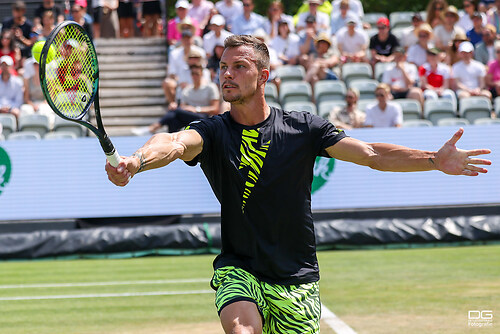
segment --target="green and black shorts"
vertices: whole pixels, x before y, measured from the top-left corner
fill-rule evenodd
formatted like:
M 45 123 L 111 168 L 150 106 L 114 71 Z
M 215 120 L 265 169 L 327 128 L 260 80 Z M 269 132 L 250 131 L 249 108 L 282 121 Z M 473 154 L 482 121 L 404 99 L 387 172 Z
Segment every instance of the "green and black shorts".
M 238 301 L 249 301 L 255 303 L 263 319 L 263 334 L 286 333 L 309 334 L 319 333 L 320 325 L 321 306 L 319 294 L 319 282 L 296 285 L 285 285 L 271 284 L 261 281 L 243 269 L 231 266 L 226 266 L 216 270 L 212 279 L 211 284 L 216 291 L 215 305 L 219 314 L 225 306 Z

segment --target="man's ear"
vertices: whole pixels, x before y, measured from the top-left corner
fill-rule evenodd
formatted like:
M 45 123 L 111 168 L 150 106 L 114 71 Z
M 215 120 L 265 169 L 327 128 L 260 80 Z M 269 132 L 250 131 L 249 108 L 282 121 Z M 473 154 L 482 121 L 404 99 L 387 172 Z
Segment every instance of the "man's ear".
M 259 84 L 264 84 L 268 81 L 270 74 L 270 70 L 265 68 L 261 70 L 259 80 Z

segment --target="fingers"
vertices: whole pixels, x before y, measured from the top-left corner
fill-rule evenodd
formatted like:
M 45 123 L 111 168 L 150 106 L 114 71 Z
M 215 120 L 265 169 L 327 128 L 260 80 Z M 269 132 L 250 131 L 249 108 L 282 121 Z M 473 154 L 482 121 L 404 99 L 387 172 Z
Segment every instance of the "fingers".
M 467 163 L 473 165 L 491 165 L 491 161 L 489 160 L 483 159 L 479 159 L 473 158 L 475 159 L 468 159 Z
M 491 150 L 487 149 L 475 149 L 477 150 L 473 150 L 467 151 L 467 155 L 470 156 L 475 156 L 485 154 L 490 154 L 491 152 Z
M 131 174 L 126 167 L 125 161 L 124 163 L 123 159 L 116 168 L 112 166 L 111 166 L 109 162 L 106 163 L 105 169 L 107 173 L 108 177 L 109 180 L 114 184 L 122 187 L 128 184 L 129 181 L 132 175 Z
M 465 129 L 461 128 L 453 135 L 453 137 L 447 142 L 453 145 L 455 145 L 460 138 L 462 137 L 464 130 Z

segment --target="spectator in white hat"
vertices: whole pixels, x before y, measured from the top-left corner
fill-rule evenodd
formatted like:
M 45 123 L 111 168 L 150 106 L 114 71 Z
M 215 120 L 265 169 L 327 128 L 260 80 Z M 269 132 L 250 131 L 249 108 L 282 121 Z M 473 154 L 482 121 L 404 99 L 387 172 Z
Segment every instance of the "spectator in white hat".
M 474 47 L 471 42 L 462 42 L 459 47 L 458 50 L 461 60 L 456 63 L 452 66 L 452 77 L 454 84 L 455 91 L 457 94 L 458 99 L 473 96 L 483 96 L 491 98 L 491 93 L 486 88 L 485 82 L 486 70 L 485 66 L 481 63 L 473 59 Z
M 181 39 L 181 29 L 177 29 L 182 23 L 187 24 L 191 24 L 195 29 L 195 34 L 199 36 L 199 25 L 197 21 L 189 16 L 188 15 L 188 10 L 191 6 L 187 0 L 178 0 L 175 5 L 176 13 L 176 17 L 168 21 L 167 26 L 167 41 L 169 45 L 174 45 L 178 43 Z
M 213 54 L 215 46 L 219 43 L 223 45 L 225 39 L 229 36 L 233 34 L 225 29 L 225 20 L 223 16 L 218 13 L 211 18 L 209 27 L 211 31 L 203 36 L 203 46 L 207 55 L 207 58 L 210 58 Z
M 0 59 L 0 69 L 1 73 L 0 86 L 0 113 L 10 113 L 19 118 L 20 108 L 23 102 L 23 81 L 18 77 L 12 75 L 11 73 L 14 62 L 10 56 L 2 56 Z

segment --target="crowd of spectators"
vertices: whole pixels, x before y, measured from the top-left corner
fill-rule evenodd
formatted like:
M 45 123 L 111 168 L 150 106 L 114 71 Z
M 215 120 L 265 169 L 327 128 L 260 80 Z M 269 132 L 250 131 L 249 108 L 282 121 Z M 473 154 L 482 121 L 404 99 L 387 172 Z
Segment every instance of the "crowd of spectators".
M 382 76 L 374 78 L 382 85 L 377 86 L 372 105 L 362 111 L 356 106 L 361 94 L 354 88 L 347 91 L 346 98 L 346 107 L 336 107 L 326 117 L 344 127 L 398 126 L 402 124 L 401 108 L 390 101 L 404 98 L 416 100 L 423 110 L 425 100 L 442 98 L 451 100 L 456 110 L 461 98 L 473 96 L 496 97 L 500 91 L 500 44 L 496 41 L 499 35 L 498 26 L 500 22 L 497 8 L 500 2 L 477 3 L 470 0 L 464 0 L 461 11 L 444 0 L 430 0 L 425 11 L 414 13 L 405 28 L 393 29 L 388 17 L 382 16 L 370 25 L 364 18 L 365 12 L 360 0 L 306 0 L 296 13 L 285 13 L 281 1 L 272 1 L 265 16 L 256 14 L 252 0 L 224 0 L 213 2 L 201 0 L 207 8 L 205 17 L 194 17 L 191 12 L 194 5 L 185 0 L 179 0 L 176 4 L 176 17 L 169 21 L 170 60 L 167 77 L 164 84 L 168 104 L 172 108 L 178 108 L 183 88 L 192 85 L 189 77 L 179 78 L 181 72 L 189 72 L 187 56 L 193 47 L 204 48 L 204 53 L 198 60 L 198 64 L 209 69 L 211 82 L 218 83 L 218 67 L 224 39 L 230 34 L 249 34 L 261 37 L 266 43 L 270 51 L 272 70 L 288 65 L 301 65 L 305 69 L 303 80 L 309 83 L 313 89 L 317 82 L 323 80 L 342 80 L 342 66 L 347 63 L 369 63 L 374 71 L 378 63 L 387 63 Z M 271 75 L 270 81 L 280 90 L 281 77 Z M 220 112 L 226 111 L 227 106 L 222 102 Z M 313 92 L 311 101 L 316 103 Z
M 360 0 L 306 0 L 296 13 L 286 13 L 281 1 L 271 1 L 265 15 L 256 14 L 254 0 L 178 0 L 175 4 L 175 16 L 161 21 L 161 2 L 157 0 L 72 0 L 70 8 L 61 8 L 51 0 L 42 0 L 34 18 L 25 17 L 26 9 L 22 1 L 15 1 L 12 6 L 12 16 L 3 19 L 1 40 L 2 76 L 0 95 L 2 103 L 0 111 L 19 115 L 22 111 L 18 102 L 8 105 L 5 95 L 21 82 L 21 101 L 34 112 L 44 109 L 35 89 L 30 50 L 34 42 L 45 39 L 55 25 L 65 19 L 72 19 L 80 23 L 94 38 L 107 37 L 157 36 L 165 34 L 169 51 L 167 73 L 163 85 L 169 116 L 150 126 L 150 131 L 158 131 L 158 125 L 176 124 L 170 130 L 177 129 L 194 117 L 207 117 L 227 110 L 228 104 L 189 98 L 201 89 L 220 98 L 221 94 L 213 94 L 211 83 L 218 84 L 219 63 L 225 38 L 232 34 L 249 34 L 260 37 L 268 46 L 271 58 L 271 81 L 280 90 L 281 78 L 276 74 L 279 67 L 290 65 L 304 66 L 304 79 L 313 88 L 319 80 L 343 80 L 342 65 L 349 63 L 369 63 L 374 72 L 379 63 L 386 63 L 384 74 L 373 78 L 387 86 L 377 87 L 373 106 L 378 106 L 382 113 L 393 104 L 382 102 L 379 98 L 389 101 L 402 98 L 414 99 L 423 107 L 426 99 L 449 98 L 456 108 L 461 98 L 473 96 L 496 98 L 500 91 L 500 67 L 499 16 L 500 0 L 477 3 L 472 0 L 464 0 L 460 10 L 443 0 L 430 0 L 425 11 L 414 13 L 405 28 L 394 29 L 388 17 L 383 15 L 371 24 L 365 20 L 365 12 Z M 349 126 L 377 126 L 367 109 L 366 117 L 353 117 L 357 121 Z M 401 121 L 394 121 L 386 124 L 397 127 Z M 330 119 L 334 119 L 339 110 L 333 110 Z M 23 77 L 25 63 L 29 68 Z M 193 77 L 201 81 L 195 84 Z M 196 114 L 187 117 L 186 112 Z

